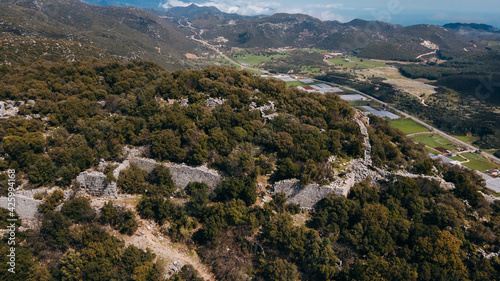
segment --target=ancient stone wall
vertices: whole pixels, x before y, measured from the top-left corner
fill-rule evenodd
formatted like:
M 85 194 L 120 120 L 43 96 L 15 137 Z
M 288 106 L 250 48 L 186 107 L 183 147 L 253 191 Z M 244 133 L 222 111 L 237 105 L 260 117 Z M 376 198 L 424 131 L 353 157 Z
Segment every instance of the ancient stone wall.
M 15 195 L 15 201 L 16 207 L 15 209 L 20 219 L 25 220 L 30 220 L 34 219 L 38 212 L 38 205 L 43 201 L 33 199 L 32 197 L 28 197 L 20 195 Z M 8 201 L 8 197 L 0 197 L 0 207 L 7 209 L 9 206 Z
M 311 208 L 319 201 L 324 198 L 329 194 L 335 192 L 335 190 L 329 186 L 321 186 L 318 184 L 310 184 L 304 187 L 300 183 L 298 180 L 292 179 L 294 180 L 285 180 L 277 182 L 273 186 L 273 192 L 276 193 L 284 192 L 288 198 L 287 202 L 292 203 L 299 204 L 303 208 L 307 209 Z
M 205 166 L 192 167 L 184 164 L 164 163 L 159 163 L 169 168 L 172 176 L 172 179 L 176 185 L 181 188 L 185 188 L 190 182 L 201 182 L 207 184 L 211 190 L 215 189 L 220 182 L 221 182 L 223 178 L 216 170 L 210 169 Z M 131 164 L 138 166 L 138 167 L 147 171 L 151 171 L 158 162 L 152 159 L 144 158 L 132 158 L 129 160 Z
M 89 194 L 95 196 L 116 197 L 117 191 L 116 182 L 112 182 L 108 184 L 105 182 L 106 176 L 102 172 L 90 171 L 84 171 L 78 175 L 76 179 L 86 191 Z

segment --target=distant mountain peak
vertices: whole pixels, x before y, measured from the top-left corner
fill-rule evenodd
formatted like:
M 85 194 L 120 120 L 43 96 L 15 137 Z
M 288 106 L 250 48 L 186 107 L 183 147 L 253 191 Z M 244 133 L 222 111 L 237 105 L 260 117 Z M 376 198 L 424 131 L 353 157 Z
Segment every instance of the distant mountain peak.
M 500 33 L 500 29 L 497 28 L 493 26 L 485 24 L 473 23 L 462 23 L 456 22 L 458 23 L 450 23 L 443 25 L 444 28 L 456 30 L 469 31 L 485 32 L 492 33 Z

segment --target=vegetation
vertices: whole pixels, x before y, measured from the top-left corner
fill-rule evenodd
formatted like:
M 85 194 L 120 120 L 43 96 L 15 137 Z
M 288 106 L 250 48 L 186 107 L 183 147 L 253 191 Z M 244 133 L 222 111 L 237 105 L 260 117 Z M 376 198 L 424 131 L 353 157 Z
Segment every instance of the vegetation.
M 254 50 L 250 49 L 242 52 L 237 52 L 232 54 L 232 59 L 240 63 L 246 63 L 250 65 L 255 67 L 259 67 L 262 63 L 272 61 L 286 57 L 288 55 L 285 53 L 266 53 L 258 50 Z
M 334 58 L 328 59 L 329 62 L 333 64 L 338 68 L 346 70 L 349 69 L 364 69 L 368 68 L 385 67 L 388 65 L 384 62 L 380 62 L 367 59 L 363 59 L 354 57 L 336 57 L 338 58 Z
M 432 135 L 424 135 L 416 136 L 412 138 L 415 142 L 422 143 L 432 148 L 441 147 L 448 149 L 456 149 L 457 146 L 452 143 L 451 142 L 451 141 L 439 135 L 435 134 L 430 134 Z
M 400 130 L 407 135 L 412 134 L 424 132 L 428 132 L 428 130 L 424 127 L 411 119 L 405 118 L 407 119 L 401 119 L 391 120 L 390 122 L 391 126 Z
M 332 154 L 342 160 L 363 157 L 361 132 L 353 119 L 354 111 L 335 95 L 308 94 L 286 86 L 284 82 L 257 78 L 250 73 L 222 68 L 168 72 L 154 64 L 137 61 L 126 64 L 95 62 L 56 63 L 39 62 L 26 66 L 20 65 L 2 69 L 0 80 L 0 97 L 16 101 L 35 100 L 35 106 L 21 106 L 20 111 L 32 119 L 19 116 L 0 121 L 2 166 L 15 168 L 30 187 L 58 185 L 67 188 L 78 173 L 96 165 L 101 157 L 109 161 L 122 161 L 123 146 L 149 146 L 151 156 L 160 161 L 183 162 L 193 165 L 205 163 L 227 176 L 213 192 L 203 183 L 190 183 L 183 192 L 177 189 L 166 166 L 158 165 L 149 173 L 134 166 L 122 170 L 116 180 L 122 192 L 138 195 L 139 201 L 133 211 L 107 201 L 97 215 L 86 198 L 66 198 L 60 190 L 46 196 L 39 208 L 43 216 L 39 231 L 20 232 L 17 266 L 25 272 L 15 277 L 30 280 L 162 280 L 163 273 L 153 254 L 125 244 L 104 230 L 109 225 L 124 234 L 131 235 L 138 229 L 135 210 L 141 218 L 154 220 L 171 240 L 195 248 L 204 263 L 211 267 L 217 280 L 369 280 L 430 280 L 435 279 L 494 280 L 500 268 L 498 258 L 486 259 L 478 250 L 488 253 L 498 252 L 500 230 L 499 203 L 490 204 L 477 192 L 485 186 L 472 171 L 440 165 L 431 161 L 424 146 L 413 142 L 383 119 L 372 117 L 368 128 L 374 165 L 395 170 L 403 168 L 420 174 L 434 174 L 433 167 L 457 188 L 445 191 L 433 180 L 396 177 L 372 185 L 370 179 L 355 186 L 347 198 L 330 195 L 316 205 L 305 225 L 294 224 L 292 216 L 302 211 L 295 205 L 287 206 L 285 194 L 277 194 L 267 203 L 258 200 L 258 184 L 264 177 L 269 184 L 282 179 L 299 178 L 303 184 L 328 182 L 334 173 L 326 162 Z M 277 115 L 274 119 L 263 118 L 259 110 L 250 110 L 252 101 L 258 107 L 274 102 Z M 187 265 L 170 280 L 198 280 L 196 271 Z M 0 245 L 0 270 L 6 270 L 7 242 Z M 209 97 L 225 99 L 225 103 L 210 109 L 204 104 Z M 390 89 L 382 87 L 382 95 L 389 99 L 396 99 Z M 105 168 L 107 180 L 112 180 L 113 165 Z
M 428 165 L 424 165 L 424 163 L 429 163 L 430 159 L 427 157 L 427 153 L 423 145 L 418 145 L 406 137 L 404 133 L 396 129 L 392 128 L 390 122 L 378 117 L 373 116 L 369 118 L 371 125 L 368 130 L 372 147 L 371 153 L 373 164 L 379 166 L 387 166 L 392 169 L 397 169 L 403 167 L 409 170 L 415 169 L 418 173 L 425 174 L 429 174 L 433 164 Z M 428 167 L 424 168 L 423 169 L 423 165 Z
M 462 155 L 468 159 L 469 159 L 469 161 L 465 163 L 463 163 L 463 165 L 472 169 L 484 172 L 490 169 L 495 169 L 499 167 L 481 155 L 470 153 L 463 153 Z

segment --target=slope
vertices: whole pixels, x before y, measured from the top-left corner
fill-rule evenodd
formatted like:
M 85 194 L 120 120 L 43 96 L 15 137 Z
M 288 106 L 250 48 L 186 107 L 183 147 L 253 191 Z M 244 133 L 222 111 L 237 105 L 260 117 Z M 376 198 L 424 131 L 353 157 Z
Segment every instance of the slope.
M 137 8 L 129 7 L 111 7 L 93 6 L 74 0 L 50 0 L 41 2 L 29 0 L 19 1 L 1 1 L 0 6 L 0 31 L 3 36 L 10 35 L 73 41 L 89 44 L 107 51 L 111 54 L 127 59 L 139 59 L 155 61 L 170 69 L 184 67 L 183 54 L 194 49 L 195 45 L 191 42 L 170 22 L 157 16 Z

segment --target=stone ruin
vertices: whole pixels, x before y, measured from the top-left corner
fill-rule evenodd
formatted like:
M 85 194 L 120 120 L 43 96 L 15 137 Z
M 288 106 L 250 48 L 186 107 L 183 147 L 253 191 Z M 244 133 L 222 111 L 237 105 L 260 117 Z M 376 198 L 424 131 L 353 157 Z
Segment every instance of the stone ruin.
M 210 190 L 214 190 L 223 179 L 223 178 L 216 170 L 210 169 L 205 166 L 193 167 L 184 164 L 164 163 L 160 163 L 152 159 L 144 158 L 138 158 L 132 158 L 129 160 L 131 164 L 136 166 L 149 172 L 153 169 L 156 164 L 160 164 L 165 166 L 169 168 L 172 176 L 172 179 L 177 187 L 184 189 L 190 182 L 201 182 L 206 184 L 209 186 Z
M 341 177 L 336 177 L 329 185 L 310 184 L 303 187 L 297 179 L 276 182 L 273 186 L 273 193 L 285 192 L 288 202 L 299 204 L 301 208 L 310 209 L 318 202 L 329 194 L 334 193 L 338 195 L 347 196 L 353 186 L 358 183 L 370 177 L 373 182 L 384 179 L 392 175 L 414 178 L 423 178 L 438 181 L 441 187 L 445 189 L 452 189 L 456 187 L 452 184 L 445 181 L 441 178 L 436 176 L 418 175 L 400 171 L 394 172 L 390 172 L 376 167 L 372 167 L 371 148 L 368 132 L 365 124 L 369 124 L 369 119 L 358 113 L 355 117 L 354 120 L 358 125 L 363 136 L 364 157 L 359 159 L 352 160 L 349 164 L 345 174 Z M 332 157 L 331 162 L 336 158 Z
M 205 166 L 193 167 L 184 164 L 164 163 L 158 162 L 152 159 L 146 158 L 136 157 L 137 153 L 128 159 L 122 162 L 113 172 L 114 177 L 117 179 L 121 170 L 125 169 L 131 165 L 135 165 L 140 168 L 148 172 L 152 171 L 157 164 L 163 165 L 169 168 L 172 176 L 172 179 L 176 186 L 183 189 L 191 182 L 201 182 L 207 184 L 211 190 L 214 190 L 223 179 L 223 177 L 217 171 L 210 169 Z M 118 192 L 116 182 L 107 183 L 105 182 L 106 176 L 101 172 L 88 170 L 81 173 L 77 176 L 77 180 L 86 191 L 89 194 L 95 196 L 116 197 Z M 104 166 L 104 163 L 100 163 L 100 166 Z
M 21 220 L 31 220 L 35 218 L 38 212 L 38 205 L 43 201 L 39 200 L 36 200 L 31 197 L 16 194 L 15 197 L 16 198 L 15 203 L 16 205 L 15 210 Z M 8 209 L 9 207 L 8 197 L 0 197 L 0 207 L 3 208 Z
M 271 120 L 278 116 L 278 114 L 273 112 L 275 112 L 275 105 L 273 101 L 267 101 L 269 102 L 260 107 L 257 107 L 257 104 L 254 102 L 253 101 L 250 105 L 250 110 L 259 110 L 261 113 L 262 118 L 267 118 L 265 119 Z
M 329 186 L 321 186 L 318 184 L 310 184 L 303 187 L 297 179 L 290 180 L 285 180 L 277 182 L 273 185 L 273 192 L 276 193 L 284 192 L 287 198 L 287 203 L 292 203 L 299 204 L 301 208 L 308 209 L 312 208 L 315 204 L 328 195 L 328 194 L 336 192 L 336 189 L 332 188 Z
M 210 108 L 215 108 L 216 106 L 224 104 L 226 100 L 225 99 L 213 98 L 211 98 L 211 97 L 207 99 L 205 105 Z
M 117 189 L 116 182 L 106 183 L 106 176 L 102 172 L 92 171 L 84 171 L 78 175 L 76 179 L 87 192 L 89 194 L 94 196 L 115 197 L 117 196 Z

